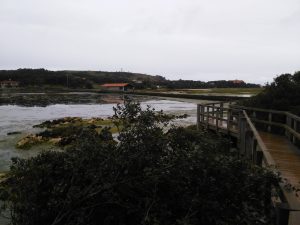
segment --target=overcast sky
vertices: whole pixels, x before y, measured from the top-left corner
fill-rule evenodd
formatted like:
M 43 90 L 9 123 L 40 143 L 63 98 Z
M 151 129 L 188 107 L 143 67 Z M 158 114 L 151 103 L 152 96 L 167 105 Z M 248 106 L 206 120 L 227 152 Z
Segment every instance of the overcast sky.
M 196 80 L 243 79 L 249 82 L 264 83 L 268 81 L 272 81 L 273 77 L 282 73 L 293 73 L 300 69 L 300 0 L 119 0 L 0 0 L 0 69 L 33 68 L 43 68 L 55 70 L 67 69 L 78 70 L 96 70 L 115 71 L 120 70 L 166 76 L 169 79 L 192 79 Z

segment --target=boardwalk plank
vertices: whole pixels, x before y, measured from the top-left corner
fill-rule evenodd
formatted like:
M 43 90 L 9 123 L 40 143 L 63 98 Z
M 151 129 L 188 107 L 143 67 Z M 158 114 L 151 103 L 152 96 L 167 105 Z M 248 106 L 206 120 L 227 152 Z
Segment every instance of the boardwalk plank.
M 300 188 L 300 150 L 286 139 L 285 137 L 265 132 L 260 131 L 259 133 L 268 150 L 274 159 L 279 170 L 282 174 L 283 177 L 287 178 L 290 183 L 295 186 Z

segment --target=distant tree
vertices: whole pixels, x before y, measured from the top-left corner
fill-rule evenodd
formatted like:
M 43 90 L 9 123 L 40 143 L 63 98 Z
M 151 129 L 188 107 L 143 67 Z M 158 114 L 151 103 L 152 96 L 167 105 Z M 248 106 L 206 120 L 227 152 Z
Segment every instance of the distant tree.
M 4 80 L 11 79 L 20 82 L 20 87 L 34 86 L 38 87 L 49 86 L 56 86 L 76 88 L 86 88 L 86 86 L 91 87 L 91 84 L 118 83 L 130 83 L 137 79 L 143 82 L 139 84 L 135 84 L 136 89 L 141 89 L 152 88 L 154 89 L 158 86 L 166 87 L 171 89 L 192 88 L 199 88 L 242 87 L 258 87 L 258 85 L 252 84 L 235 84 L 229 81 L 221 81 L 207 82 L 188 80 L 177 80 L 173 81 L 157 75 L 153 76 L 142 74 L 123 72 L 86 71 L 51 71 L 43 69 L 19 69 L 17 70 L 0 70 L 0 80 Z M 68 76 L 69 82 L 66 81 Z
M 300 115 L 300 71 L 293 74 L 295 75 L 287 74 L 283 74 L 274 78 L 273 82 L 265 87 L 264 91 L 257 95 L 249 99 L 242 102 L 241 103 L 247 106 L 258 107 L 264 108 L 290 111 L 299 115 Z

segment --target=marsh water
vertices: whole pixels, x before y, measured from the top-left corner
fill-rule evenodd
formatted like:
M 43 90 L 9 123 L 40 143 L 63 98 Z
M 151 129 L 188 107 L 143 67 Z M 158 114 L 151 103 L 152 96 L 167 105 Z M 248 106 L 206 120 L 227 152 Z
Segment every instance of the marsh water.
M 113 107 L 118 103 L 122 103 L 125 96 L 117 95 L 100 95 L 93 93 L 61 93 L 48 96 L 44 93 L 34 93 L 22 95 L 18 92 L 17 96 L 27 97 L 32 101 L 29 107 L 26 101 L 26 106 L 23 104 L 4 104 L 0 105 L 0 172 L 4 172 L 8 170 L 11 162 L 11 157 L 20 157 L 25 158 L 33 156 L 45 149 L 49 148 L 49 146 L 39 146 L 26 150 L 16 149 L 15 146 L 18 140 L 30 133 L 34 133 L 39 131 L 39 128 L 33 128 L 33 126 L 47 120 L 51 120 L 66 117 L 80 117 L 84 118 L 99 117 L 106 118 L 113 115 Z M 196 120 L 196 102 L 186 102 L 185 100 L 175 99 L 166 99 L 154 97 L 145 97 L 131 96 L 135 100 L 141 102 L 142 107 L 149 105 L 157 110 L 163 110 L 167 113 L 179 115 L 182 114 L 186 114 L 190 117 L 175 122 L 181 125 L 195 124 Z M 45 101 L 45 99 L 50 98 L 51 104 L 44 105 L 40 106 L 39 103 L 40 96 L 43 96 L 41 100 Z M 69 102 L 56 104 L 57 98 L 62 99 L 67 99 Z M 17 134 L 9 135 L 7 134 L 12 132 L 18 132 Z M 2 100 L 4 97 L 13 98 L 13 96 L 2 96 Z

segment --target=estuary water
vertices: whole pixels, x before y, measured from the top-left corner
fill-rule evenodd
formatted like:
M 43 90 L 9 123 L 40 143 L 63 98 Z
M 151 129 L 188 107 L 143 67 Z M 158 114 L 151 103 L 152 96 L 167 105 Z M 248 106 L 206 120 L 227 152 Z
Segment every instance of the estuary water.
M 33 128 L 32 126 L 47 120 L 51 120 L 66 117 L 79 117 L 86 118 L 99 117 L 106 118 L 113 115 L 113 108 L 117 103 L 109 103 L 105 104 L 101 103 L 97 104 L 93 103 L 91 104 L 55 104 L 44 107 L 35 106 L 31 107 L 28 107 L 16 105 L 0 105 L 0 172 L 4 172 L 8 170 L 11 163 L 11 158 L 16 157 L 27 158 L 35 155 L 41 151 L 41 147 L 34 148 L 27 150 L 16 149 L 15 146 L 18 140 L 30 133 L 38 132 L 40 128 Z M 143 108 L 149 105 L 157 110 L 162 110 L 168 113 L 177 115 L 184 114 L 189 114 L 188 118 L 177 121 L 176 123 L 183 124 L 195 124 L 196 120 L 196 103 L 176 100 L 158 99 L 145 99 L 140 101 Z M 10 135 L 6 135 L 11 132 L 19 132 L 18 134 Z

